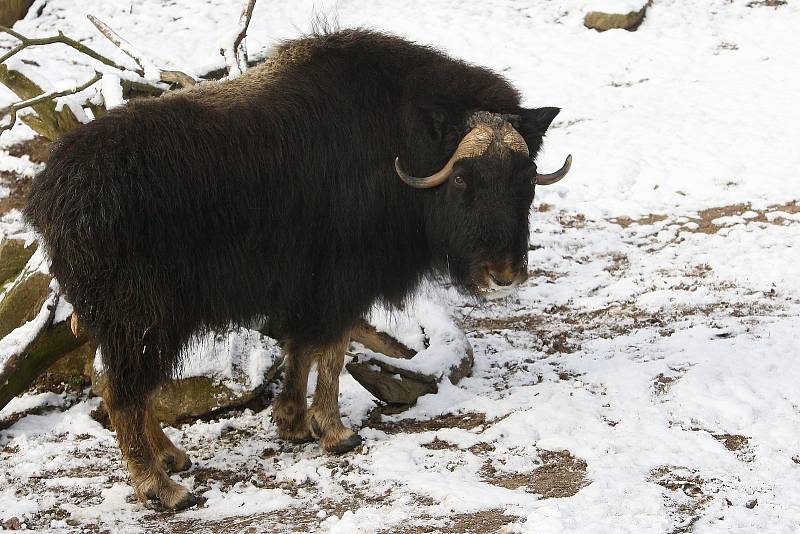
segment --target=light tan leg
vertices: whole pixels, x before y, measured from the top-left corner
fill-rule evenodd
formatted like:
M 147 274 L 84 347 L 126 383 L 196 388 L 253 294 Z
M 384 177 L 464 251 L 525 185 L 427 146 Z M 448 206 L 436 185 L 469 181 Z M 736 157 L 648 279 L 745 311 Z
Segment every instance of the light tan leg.
M 148 440 L 157 457 L 162 468 L 168 472 L 178 472 L 187 470 L 192 466 L 192 462 L 186 453 L 175 446 L 165 434 L 162 429 L 159 422 L 152 409 L 148 407 L 145 412 L 145 432 Z
M 149 439 L 147 410 L 145 406 L 136 406 L 117 408 L 112 399 L 106 398 L 106 402 L 112 425 L 116 431 L 119 445 L 128 471 L 131 476 L 136 496 L 141 501 L 146 503 L 151 499 L 157 500 L 166 508 L 173 510 L 181 510 L 196 504 L 197 500 L 186 488 L 172 481 L 162 466 L 158 455 L 151 444 Z
M 290 341 L 285 347 L 286 366 L 283 389 L 274 403 L 272 417 L 276 424 L 279 436 L 283 439 L 297 443 L 309 442 L 313 439 L 306 421 L 307 406 L 306 401 L 309 371 L 313 359 L 311 355 L 300 350 Z
M 306 416 L 313 434 L 320 439 L 320 443 L 323 449 L 334 454 L 339 454 L 352 450 L 361 444 L 362 440 L 359 435 L 343 425 L 340 415 L 339 406 L 339 376 L 343 367 L 345 354 L 350 338 L 349 333 L 342 340 L 322 348 L 316 352 L 318 375 L 316 390 L 312 404 Z

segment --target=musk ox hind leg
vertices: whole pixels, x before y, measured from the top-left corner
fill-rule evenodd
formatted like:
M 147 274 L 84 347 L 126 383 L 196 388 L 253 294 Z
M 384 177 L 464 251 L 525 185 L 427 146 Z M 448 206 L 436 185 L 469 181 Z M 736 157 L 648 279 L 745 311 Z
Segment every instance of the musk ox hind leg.
M 143 345 L 143 335 L 128 335 L 136 329 L 129 326 L 107 328 L 99 337 L 108 384 L 104 397 L 125 465 L 129 473 L 136 497 L 142 502 L 171 510 L 182 510 L 197 503 L 197 499 L 187 489 L 170 478 L 165 466 L 177 469 L 188 467 L 189 461 L 185 454 L 178 450 L 163 433 L 157 420 L 149 407 L 150 397 L 163 376 L 161 357 L 162 353 L 151 346 Z
M 313 360 L 313 355 L 306 353 L 294 346 L 293 342 L 287 342 L 284 346 L 286 366 L 282 390 L 274 402 L 273 407 L 272 417 L 277 427 L 278 434 L 282 439 L 296 443 L 304 443 L 314 440 L 306 421 L 307 405 L 306 401 L 309 371 Z
M 362 443 L 362 438 L 352 430 L 344 426 L 341 420 L 339 406 L 339 379 L 344 363 L 345 353 L 349 344 L 350 337 L 349 332 L 343 338 L 316 351 L 318 377 L 313 402 L 307 413 L 308 424 L 314 436 L 320 439 L 320 444 L 325 451 L 335 454 L 342 454 L 355 448 Z
M 148 420 L 148 409 L 145 402 L 133 404 L 125 403 L 121 405 L 115 401 L 111 393 L 108 408 L 111 423 L 117 434 L 117 440 L 121 450 L 124 462 L 132 480 L 136 497 L 142 502 L 157 501 L 166 509 L 181 510 L 196 504 L 198 500 L 186 488 L 172 480 L 163 466 L 165 459 L 151 443 L 151 434 L 147 426 L 153 422 Z M 179 455 L 179 461 L 189 461 L 185 456 Z
M 150 406 L 147 406 L 145 413 L 145 432 L 162 468 L 168 472 L 179 472 L 188 470 L 192 466 L 192 462 L 188 455 L 183 451 L 175 446 L 170 439 L 166 436 L 161 427 L 158 419 Z

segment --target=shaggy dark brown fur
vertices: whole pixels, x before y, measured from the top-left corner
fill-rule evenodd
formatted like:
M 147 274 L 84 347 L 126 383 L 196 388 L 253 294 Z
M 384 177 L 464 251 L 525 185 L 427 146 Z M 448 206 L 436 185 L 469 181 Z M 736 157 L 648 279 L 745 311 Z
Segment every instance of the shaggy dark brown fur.
M 522 109 L 518 92 L 497 74 L 389 35 L 357 29 L 316 35 L 282 44 L 268 61 L 236 80 L 204 84 L 157 98 L 135 100 L 65 135 L 53 148 L 48 165 L 35 179 L 24 215 L 41 236 L 52 261 L 51 268 L 81 320 L 99 340 L 110 384 L 110 408 L 126 415 L 120 442 L 142 497 L 156 497 L 171 508 L 189 505 L 151 464 L 169 448 L 154 429 L 135 437 L 136 430 L 147 427 L 147 395 L 177 370 L 182 350 L 196 333 L 250 323 L 255 317 L 268 317 L 272 329 L 300 353 L 340 360 L 344 336 L 374 303 L 400 304 L 425 276 L 444 275 L 466 291 L 480 294 L 487 265 L 520 278 L 526 274 L 528 215 L 534 192 L 535 165 L 531 158 L 496 147 L 483 156 L 457 163 L 458 179 L 429 190 L 412 189 L 398 178 L 392 163 L 398 155 L 409 173 L 427 176 L 443 166 L 467 131 L 472 113 L 484 110 L 511 124 L 521 133 L 534 156 L 557 108 Z M 331 432 L 346 436 L 337 413 L 326 407 L 322 419 L 339 421 Z M 303 412 L 281 426 L 287 432 L 307 419 Z M 296 388 L 303 387 L 308 366 L 302 363 Z M 326 370 L 337 374 L 342 364 L 333 362 Z

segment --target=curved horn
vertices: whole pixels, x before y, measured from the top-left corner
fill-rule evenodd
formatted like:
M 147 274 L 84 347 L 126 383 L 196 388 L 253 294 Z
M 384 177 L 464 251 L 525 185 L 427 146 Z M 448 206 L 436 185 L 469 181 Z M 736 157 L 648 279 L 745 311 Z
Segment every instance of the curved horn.
M 512 150 L 525 156 L 529 156 L 529 150 L 525 141 L 521 134 L 510 124 L 506 122 L 501 131 L 501 137 L 502 143 Z
M 572 156 L 568 155 L 562 167 L 557 171 L 547 174 L 537 174 L 533 182 L 537 185 L 550 185 L 555 183 L 562 179 L 569 172 L 572 161 Z
M 456 161 L 464 158 L 481 156 L 491 144 L 494 134 L 492 128 L 485 124 L 479 124 L 467 133 L 461 141 L 451 157 L 442 169 L 427 177 L 415 177 L 407 174 L 402 168 L 398 156 L 395 160 L 395 169 L 399 177 L 407 184 L 415 188 L 432 188 L 444 183 L 448 178 Z

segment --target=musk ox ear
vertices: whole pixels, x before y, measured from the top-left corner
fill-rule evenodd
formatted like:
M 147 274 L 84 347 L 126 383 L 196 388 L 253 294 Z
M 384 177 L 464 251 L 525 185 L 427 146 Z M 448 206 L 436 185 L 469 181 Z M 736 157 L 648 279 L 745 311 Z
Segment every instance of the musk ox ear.
M 542 138 L 554 119 L 560 111 L 560 108 L 554 107 L 541 107 L 543 108 L 523 109 L 519 111 L 519 125 L 518 130 L 527 144 L 530 154 L 533 156 L 538 153 L 542 143 Z
M 543 108 L 526 109 L 522 110 L 521 117 L 522 127 L 528 131 L 537 133 L 543 136 L 560 111 L 560 108 L 554 107 L 541 107 Z

